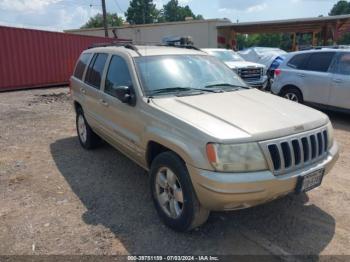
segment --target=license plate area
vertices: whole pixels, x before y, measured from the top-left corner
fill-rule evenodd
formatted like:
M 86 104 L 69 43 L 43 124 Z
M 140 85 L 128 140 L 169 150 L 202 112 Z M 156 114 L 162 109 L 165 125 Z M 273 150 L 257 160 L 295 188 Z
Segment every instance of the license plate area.
M 309 191 L 321 185 L 324 175 L 325 170 L 324 169 L 320 169 L 304 176 L 298 178 L 297 186 L 296 189 L 296 193 L 300 193 Z

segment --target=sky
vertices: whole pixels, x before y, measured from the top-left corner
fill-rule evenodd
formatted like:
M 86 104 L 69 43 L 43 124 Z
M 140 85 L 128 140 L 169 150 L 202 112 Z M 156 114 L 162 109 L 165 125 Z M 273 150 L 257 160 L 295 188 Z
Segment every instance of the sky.
M 91 16 L 101 12 L 101 0 L 0 0 L 0 25 L 40 29 L 44 30 L 59 31 L 78 28 L 84 24 Z M 316 17 L 320 15 L 326 16 L 337 0 L 179 0 L 180 5 L 189 5 L 192 10 L 195 14 L 202 14 L 206 19 L 213 18 L 228 18 L 233 22 L 265 21 L 270 20 L 309 17 Z M 129 0 L 106 0 L 107 8 L 107 12 L 115 12 L 123 16 L 129 5 Z M 166 0 L 153 0 L 159 9 L 168 1 Z

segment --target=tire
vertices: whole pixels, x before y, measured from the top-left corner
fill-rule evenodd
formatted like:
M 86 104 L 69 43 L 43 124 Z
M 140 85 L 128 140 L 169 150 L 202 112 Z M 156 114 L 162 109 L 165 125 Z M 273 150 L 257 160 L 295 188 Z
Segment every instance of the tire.
M 285 98 L 292 101 L 299 103 L 303 103 L 303 98 L 302 94 L 298 88 L 294 87 L 286 87 L 281 93 L 281 97 Z
M 195 194 L 187 169 L 183 160 L 174 153 L 169 151 L 159 154 L 152 162 L 150 173 L 150 184 L 153 202 L 158 213 L 165 225 L 176 231 L 182 232 L 191 230 L 205 223 L 209 215 L 209 211 L 201 206 Z
M 97 147 L 98 146 L 100 142 L 100 138 L 93 131 L 89 125 L 86 120 L 82 109 L 78 107 L 76 115 L 76 127 L 79 140 L 80 143 L 82 147 L 89 150 L 89 149 L 93 149 Z

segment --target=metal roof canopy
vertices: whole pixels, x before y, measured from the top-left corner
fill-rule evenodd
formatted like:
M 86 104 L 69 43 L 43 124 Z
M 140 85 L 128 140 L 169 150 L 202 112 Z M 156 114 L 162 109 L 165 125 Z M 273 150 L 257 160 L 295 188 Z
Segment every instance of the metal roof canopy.
M 231 24 L 217 26 L 217 29 L 227 36 L 227 33 L 231 33 L 231 39 L 235 39 L 235 34 L 238 33 L 243 34 L 266 33 L 313 33 L 314 35 L 321 32 L 323 36 L 323 41 L 326 42 L 331 38 L 335 44 L 337 40 L 342 33 L 350 31 L 350 15 L 340 15 L 336 16 L 333 16 L 310 18 L 290 19 L 286 20 L 261 21 L 255 22 L 231 23 Z

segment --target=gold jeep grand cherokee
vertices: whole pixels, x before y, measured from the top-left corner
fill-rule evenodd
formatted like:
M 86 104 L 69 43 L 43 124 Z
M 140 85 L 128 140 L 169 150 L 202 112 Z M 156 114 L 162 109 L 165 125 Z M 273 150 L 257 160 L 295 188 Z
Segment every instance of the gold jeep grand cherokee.
M 77 132 L 81 145 L 87 149 L 93 149 L 101 138 L 112 145 L 149 172 L 151 193 L 157 212 L 166 225 L 178 231 L 190 230 L 206 222 L 210 211 L 243 209 L 269 201 L 293 192 L 305 192 L 321 185 L 323 177 L 330 171 L 338 156 L 338 147 L 333 138 L 333 129 L 327 115 L 313 109 L 248 87 L 233 71 L 214 57 L 190 47 L 143 46 L 125 45 L 92 48 L 84 51 L 78 60 L 74 74 L 71 78 L 71 92 L 75 107 Z

